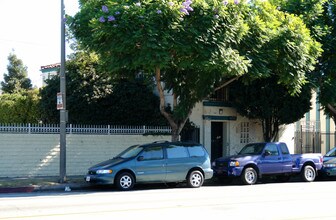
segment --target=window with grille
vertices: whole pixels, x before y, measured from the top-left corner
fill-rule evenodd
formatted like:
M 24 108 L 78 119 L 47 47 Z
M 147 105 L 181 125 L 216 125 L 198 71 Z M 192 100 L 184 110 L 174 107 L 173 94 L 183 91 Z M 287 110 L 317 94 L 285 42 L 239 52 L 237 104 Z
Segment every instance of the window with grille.
M 249 143 L 249 122 L 242 122 L 241 125 L 240 139 L 240 143 Z
M 214 92 L 214 93 L 210 95 L 209 100 L 216 101 L 228 101 L 228 88 L 226 87 L 219 89 Z

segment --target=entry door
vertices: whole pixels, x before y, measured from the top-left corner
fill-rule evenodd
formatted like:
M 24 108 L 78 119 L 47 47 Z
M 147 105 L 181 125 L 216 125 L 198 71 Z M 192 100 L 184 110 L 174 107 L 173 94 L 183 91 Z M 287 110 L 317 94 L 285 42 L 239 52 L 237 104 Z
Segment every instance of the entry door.
M 211 161 L 213 161 L 218 158 L 223 156 L 223 122 L 211 122 Z

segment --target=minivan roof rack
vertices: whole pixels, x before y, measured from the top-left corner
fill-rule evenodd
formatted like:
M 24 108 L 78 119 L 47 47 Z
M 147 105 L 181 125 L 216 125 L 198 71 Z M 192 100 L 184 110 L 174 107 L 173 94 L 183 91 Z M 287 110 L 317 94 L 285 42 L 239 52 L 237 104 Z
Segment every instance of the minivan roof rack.
M 152 143 L 166 143 L 170 141 L 165 140 L 161 140 L 159 141 L 155 141 Z

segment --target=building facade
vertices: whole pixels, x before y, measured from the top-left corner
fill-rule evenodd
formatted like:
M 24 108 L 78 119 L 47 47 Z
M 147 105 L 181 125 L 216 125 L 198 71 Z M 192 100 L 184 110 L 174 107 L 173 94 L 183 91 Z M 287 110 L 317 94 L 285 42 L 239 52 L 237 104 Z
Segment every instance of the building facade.
M 236 110 L 228 104 L 228 95 L 227 88 L 222 88 L 201 102 L 197 103 L 192 112 L 190 119 L 199 129 L 199 142 L 207 148 L 212 160 L 219 157 L 237 153 L 245 144 L 253 142 L 263 142 L 262 126 L 259 120 L 251 120 L 238 114 Z M 324 153 L 335 146 L 335 126 L 333 120 L 324 114 L 318 101 L 317 94 L 315 91 L 312 98 L 312 109 L 306 113 L 304 118 L 295 123 L 283 126 L 281 126 L 278 137 L 278 141 L 282 141 L 286 143 L 291 153 L 309 153 L 313 152 Z M 45 80 L 50 78 L 55 75 L 59 74 L 60 63 L 41 66 L 43 86 L 46 85 Z M 165 92 L 166 103 L 172 104 L 173 100 L 171 92 Z
M 306 116 L 295 124 L 295 148 L 296 152 L 320 152 L 324 154 L 330 150 L 331 148 L 335 147 L 335 124 L 333 120 L 327 115 L 326 115 L 318 101 L 318 92 L 314 91 L 311 103 L 312 109 L 304 115 Z
M 59 74 L 60 70 L 60 68 L 61 64 L 59 63 L 54 63 L 56 64 L 52 64 L 43 66 L 42 65 L 40 71 L 42 72 L 41 77 L 42 75 L 42 87 L 46 85 L 46 80 L 52 78 L 54 76 Z

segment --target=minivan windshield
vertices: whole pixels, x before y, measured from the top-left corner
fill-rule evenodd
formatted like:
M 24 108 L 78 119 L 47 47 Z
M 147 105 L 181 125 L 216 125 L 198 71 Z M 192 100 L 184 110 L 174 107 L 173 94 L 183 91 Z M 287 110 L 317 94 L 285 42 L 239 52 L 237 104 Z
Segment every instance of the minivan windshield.
M 265 143 L 257 143 L 255 144 L 249 144 L 244 147 L 243 148 L 238 154 L 239 155 L 259 155 L 261 154 L 263 149 L 265 145 Z
M 139 145 L 136 145 L 132 146 L 128 148 L 122 152 L 118 155 L 117 154 L 116 158 L 121 158 L 125 159 L 134 157 L 138 155 L 143 149 L 143 147 Z

